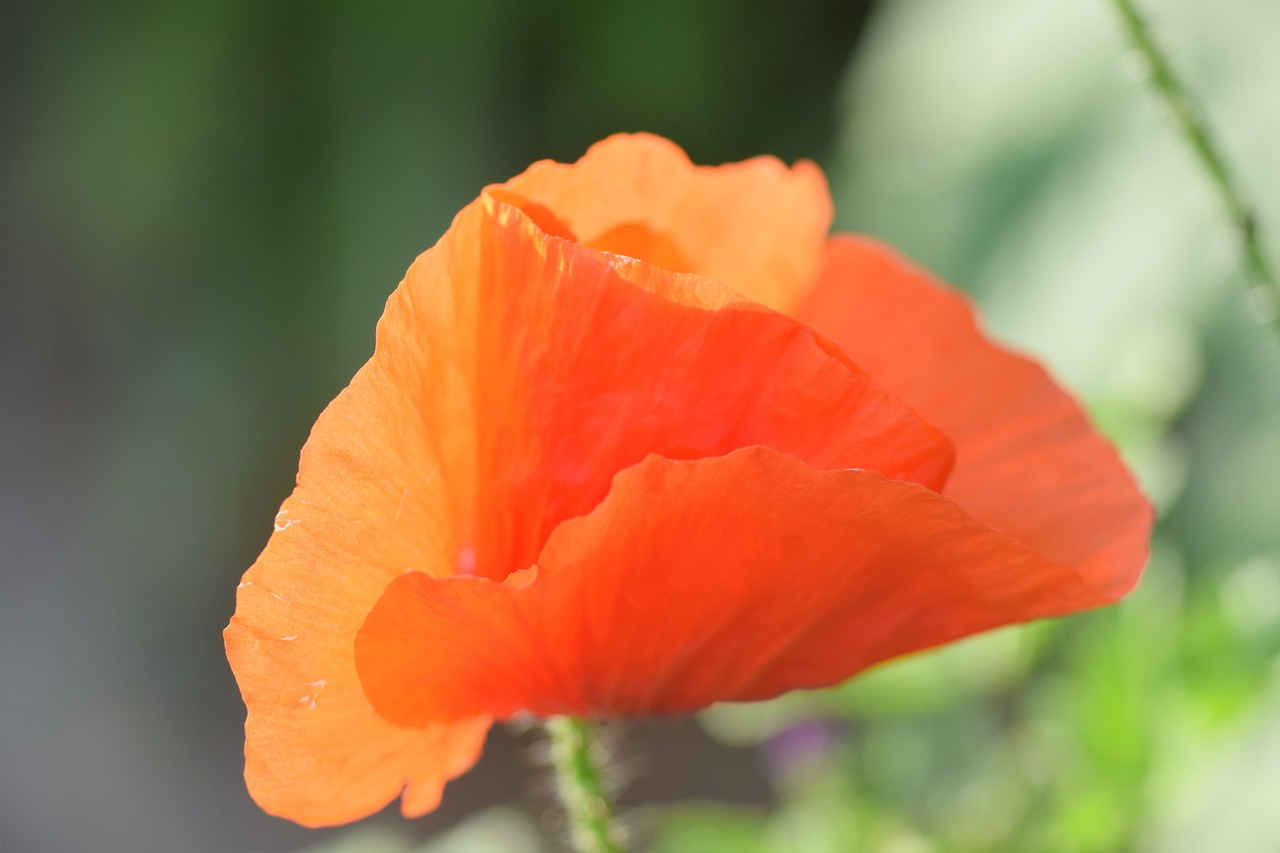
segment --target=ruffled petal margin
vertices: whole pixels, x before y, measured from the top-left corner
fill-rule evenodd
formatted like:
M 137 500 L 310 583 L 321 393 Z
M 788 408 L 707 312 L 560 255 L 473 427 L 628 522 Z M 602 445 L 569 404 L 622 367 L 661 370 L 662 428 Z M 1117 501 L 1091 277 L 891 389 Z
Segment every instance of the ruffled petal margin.
M 585 516 L 561 524 L 550 537 L 536 567 L 499 583 L 477 578 L 436 579 L 418 572 L 395 579 L 371 612 L 355 642 L 357 667 L 371 703 L 387 718 L 406 724 L 455 719 L 484 711 L 504 718 L 525 710 L 537 714 L 631 715 L 688 712 L 718 701 L 766 699 L 793 689 L 833 685 L 878 662 L 981 631 L 1106 602 L 1109 591 L 1090 588 L 1072 566 L 1048 559 L 970 517 L 953 502 L 921 486 L 862 470 L 820 470 L 767 448 L 752 447 L 722 457 L 679 462 L 652 456 L 618 475 L 605 502 Z
M 594 145 L 573 165 L 542 161 L 502 186 L 549 210 L 588 246 L 637 258 L 672 271 L 696 273 L 723 283 L 751 300 L 784 312 L 794 307 L 814 281 L 822 262 L 824 242 L 834 214 L 823 172 L 811 161 L 800 161 L 790 168 L 768 155 L 717 167 L 695 166 L 680 147 L 665 138 L 643 134 L 616 134 Z
M 377 714 L 366 699 L 354 667 L 353 644 L 359 625 L 388 582 L 411 566 L 441 573 L 452 570 L 452 535 L 446 511 L 448 486 L 427 443 L 408 439 L 400 426 L 414 411 L 387 376 L 382 364 L 368 364 L 320 417 L 301 455 L 297 488 L 277 514 L 274 533 L 260 558 L 245 574 L 238 591 L 236 612 L 224 634 L 227 654 L 247 706 L 245 776 L 249 792 L 265 811 L 310 826 L 342 824 L 378 810 L 403 792 L 402 810 L 410 817 L 436 808 L 445 782 L 468 769 L 477 758 L 490 723 L 488 716 L 415 728 L 397 726 Z
M 1154 513 L 1110 443 L 1094 429 L 1077 403 L 1037 363 L 990 341 L 978 327 L 969 300 L 884 246 L 869 239 L 842 235 L 831 239 L 819 283 L 796 315 L 835 338 L 862 367 L 942 430 L 955 443 L 958 461 L 943 492 L 978 520 L 1018 540 L 1047 558 L 1075 566 L 1091 590 L 1100 590 L 1107 600 L 1119 600 L 1135 586 L 1146 557 Z
M 760 443 L 822 467 L 864 467 L 937 489 L 945 482 L 953 452 L 946 437 L 847 358 L 839 347 L 800 322 L 741 299 L 715 281 L 597 250 L 545 233 L 521 207 L 488 193 L 460 216 L 441 246 L 468 275 L 464 280 L 429 258 L 409 272 L 409 290 L 438 288 L 450 281 L 470 323 L 461 325 L 467 359 L 459 371 L 470 402 L 460 409 L 459 423 L 471 412 L 475 473 L 474 530 L 463 535 L 463 548 L 473 549 L 472 572 L 498 580 L 533 563 L 554 526 L 591 510 L 607 495 L 613 475 L 653 453 L 672 458 L 715 456 Z

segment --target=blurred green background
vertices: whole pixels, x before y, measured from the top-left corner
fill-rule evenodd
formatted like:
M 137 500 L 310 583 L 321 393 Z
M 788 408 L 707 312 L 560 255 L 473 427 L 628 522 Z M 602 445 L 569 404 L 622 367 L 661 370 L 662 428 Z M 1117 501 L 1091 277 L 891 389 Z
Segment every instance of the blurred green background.
M 838 689 L 622 727 L 615 768 L 635 836 L 660 853 L 827 851 L 1280 851 L 1280 354 L 1276 340 L 1251 312 L 1237 246 L 1209 186 L 1151 98 L 1106 0 L 895 0 L 888 2 L 19 3 L 0 5 L 0 364 L 3 572 L 0 587 L 0 849 L 18 851 L 536 851 L 556 849 L 545 774 L 529 757 L 536 733 L 496 731 L 479 768 L 449 787 L 440 812 L 410 824 L 387 812 L 353 828 L 311 833 L 258 812 L 240 781 L 243 709 L 220 646 L 237 579 L 264 543 L 313 418 L 371 352 L 374 322 L 401 273 L 480 189 L 545 156 L 570 161 L 608 132 L 645 129 L 671 136 L 703 163 L 767 153 L 816 159 L 831 177 L 840 228 L 882 236 L 977 297 L 991 329 L 1047 362 L 1121 446 L 1161 511 L 1152 561 L 1141 589 L 1124 605 L 1057 623 L 1008 630 L 883 668 Z M 1280 5 L 1272 0 L 1148 0 L 1157 33 L 1202 101 L 1261 217 L 1273 260 L 1280 249 Z

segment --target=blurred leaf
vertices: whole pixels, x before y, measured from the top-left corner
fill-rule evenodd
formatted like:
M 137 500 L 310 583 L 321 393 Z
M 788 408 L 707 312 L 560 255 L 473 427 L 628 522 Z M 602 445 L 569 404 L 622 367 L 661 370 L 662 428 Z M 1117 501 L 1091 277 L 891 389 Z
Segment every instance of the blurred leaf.
M 953 644 L 885 664 L 853 679 L 825 696 L 833 705 L 858 718 L 894 717 L 906 714 L 933 713 L 1012 686 L 1027 669 L 1035 650 L 1034 632 L 1048 630 L 1045 626 L 1030 627 L 1014 626 L 969 638 Z
M 744 811 L 706 806 L 669 809 L 665 812 L 652 846 L 655 853 L 766 853 L 764 836 L 765 820 L 761 815 Z

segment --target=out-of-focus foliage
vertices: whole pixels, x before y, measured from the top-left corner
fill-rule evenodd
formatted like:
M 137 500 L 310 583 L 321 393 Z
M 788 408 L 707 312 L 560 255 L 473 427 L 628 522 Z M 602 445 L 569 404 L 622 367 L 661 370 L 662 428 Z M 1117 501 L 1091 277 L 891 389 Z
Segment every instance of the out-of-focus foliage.
M 882 6 L 850 71 L 843 99 L 846 129 L 833 162 L 839 225 L 884 237 L 975 294 L 992 329 L 1042 358 L 1083 396 L 1099 423 L 1120 445 L 1161 512 L 1154 552 L 1140 591 L 1120 606 L 1055 624 L 1009 630 L 882 668 L 836 690 L 708 712 L 704 723 L 723 737 L 775 750 L 804 719 L 825 719 L 838 744 L 814 766 L 774 768 L 783 808 L 770 815 L 683 808 L 671 815 L 658 837 L 659 850 L 783 851 L 1274 850 L 1280 831 L 1280 512 L 1280 347 L 1249 309 L 1233 236 L 1211 188 L 1143 86 L 1107 4 L 972 0 L 911 0 Z M 1280 248 L 1280 102 L 1263 92 L 1280 74 L 1280 7 L 1265 0 L 1234 0 L 1225 4 L 1150 3 L 1159 35 L 1202 100 L 1262 214 L 1268 245 Z

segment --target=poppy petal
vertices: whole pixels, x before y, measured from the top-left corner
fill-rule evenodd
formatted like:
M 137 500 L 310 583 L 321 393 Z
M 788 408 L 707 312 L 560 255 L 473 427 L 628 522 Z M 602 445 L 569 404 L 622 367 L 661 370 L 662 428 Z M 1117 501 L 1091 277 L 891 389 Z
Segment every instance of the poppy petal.
M 474 253 L 473 274 L 453 298 L 477 300 L 469 315 L 480 318 L 468 349 L 477 461 L 475 529 L 469 540 L 471 573 L 496 579 L 533 564 L 554 525 L 588 511 L 606 497 L 613 474 L 654 453 L 673 458 L 718 456 L 743 446 L 763 444 L 821 467 L 864 467 L 940 489 L 952 461 L 946 438 L 847 359 L 839 347 L 793 319 L 745 301 L 709 279 L 680 274 L 545 234 L 509 197 L 486 197 L 458 219 L 444 246 L 461 258 Z M 405 281 L 409 290 L 429 288 L 443 276 L 426 256 Z
M 541 161 L 503 186 L 552 211 L 589 246 L 640 259 L 674 271 L 695 273 L 723 282 L 751 300 L 781 311 L 791 309 L 813 283 L 819 270 L 833 209 L 825 179 L 819 167 L 804 160 L 789 169 L 774 157 L 761 157 L 718 167 L 695 167 L 679 146 L 663 138 L 645 134 L 619 134 L 597 143 L 574 165 Z
M 1153 512 L 1111 445 L 1092 427 L 1078 404 L 1035 363 L 990 341 L 977 326 L 969 300 L 885 247 L 868 239 L 841 235 L 830 240 L 826 264 L 817 286 L 797 315 L 833 336 L 860 365 L 944 431 L 956 445 L 958 461 L 943 492 L 975 518 L 1010 535 L 1046 557 L 1075 566 L 1089 585 L 1115 601 L 1135 586 L 1147 552 Z
M 436 807 L 445 781 L 465 771 L 478 757 L 490 720 L 486 717 L 421 728 L 400 728 L 376 714 L 365 698 L 354 667 L 353 641 L 362 619 L 390 581 L 410 567 L 440 572 L 452 571 L 453 545 L 446 512 L 447 484 L 434 463 L 429 446 L 400 428 L 416 413 L 388 377 L 385 365 L 394 349 L 383 346 L 380 360 L 366 366 L 320 417 L 301 455 L 297 489 L 279 511 L 270 543 L 239 585 L 236 613 L 225 633 L 227 654 L 247 705 L 245 778 L 252 796 L 266 811 L 311 826 L 341 824 L 376 811 L 402 792 L 405 815 L 421 814 Z
M 820 470 L 766 448 L 754 447 L 717 458 L 678 462 L 652 456 L 618 475 L 607 499 L 589 514 L 558 526 L 534 568 L 500 583 L 474 578 L 437 579 L 417 572 L 395 580 L 373 609 L 356 639 L 357 666 L 368 697 L 388 719 L 415 724 L 476 714 L 633 714 L 688 712 L 718 701 L 766 699 L 792 689 L 833 685 L 875 663 L 998 626 L 1050 615 L 1100 600 L 1070 566 L 1046 560 L 1016 541 L 973 520 L 951 501 L 923 487 L 861 470 Z

